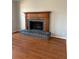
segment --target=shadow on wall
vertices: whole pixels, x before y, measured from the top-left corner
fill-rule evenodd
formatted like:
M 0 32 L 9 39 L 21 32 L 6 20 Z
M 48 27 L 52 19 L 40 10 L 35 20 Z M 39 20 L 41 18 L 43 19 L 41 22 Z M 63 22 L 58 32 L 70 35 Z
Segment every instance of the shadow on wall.
M 20 7 L 19 2 L 15 1 L 12 1 L 12 32 L 18 31 L 20 28 Z
M 55 16 L 56 14 L 54 10 L 53 11 L 52 13 L 51 11 L 50 19 L 49 28 L 50 26 L 49 30 L 50 28 L 51 36 L 54 36 L 55 30 Z

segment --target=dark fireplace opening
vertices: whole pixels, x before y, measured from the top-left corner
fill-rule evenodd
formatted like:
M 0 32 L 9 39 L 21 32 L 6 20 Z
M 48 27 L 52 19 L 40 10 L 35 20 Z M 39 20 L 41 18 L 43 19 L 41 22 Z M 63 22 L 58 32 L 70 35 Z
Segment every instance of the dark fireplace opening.
M 43 22 L 39 21 L 30 21 L 29 24 L 30 30 L 43 30 Z

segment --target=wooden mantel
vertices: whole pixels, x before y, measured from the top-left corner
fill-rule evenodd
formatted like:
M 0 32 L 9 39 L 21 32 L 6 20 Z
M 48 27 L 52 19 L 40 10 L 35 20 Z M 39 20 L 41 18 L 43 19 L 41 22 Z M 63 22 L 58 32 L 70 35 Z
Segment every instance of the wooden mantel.
M 45 22 L 44 26 L 44 30 L 42 31 L 49 32 L 49 27 L 50 15 L 51 12 L 49 11 L 45 11 L 41 12 L 24 12 L 25 16 L 25 22 L 26 24 L 25 25 L 27 30 L 29 28 L 28 23 L 29 20 L 40 20 L 38 19 L 43 20 L 44 20 L 44 24 Z

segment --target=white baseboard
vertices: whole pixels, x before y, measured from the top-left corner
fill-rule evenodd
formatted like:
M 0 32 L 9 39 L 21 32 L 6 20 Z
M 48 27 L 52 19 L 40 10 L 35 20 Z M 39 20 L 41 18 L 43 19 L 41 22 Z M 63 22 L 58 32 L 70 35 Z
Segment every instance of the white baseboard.
M 64 39 L 68 39 L 65 37 L 55 36 L 51 36 L 54 37 Z
M 67 37 L 60 36 L 58 35 L 53 35 L 55 34 L 51 35 L 51 37 L 54 37 L 63 39 L 67 39 Z

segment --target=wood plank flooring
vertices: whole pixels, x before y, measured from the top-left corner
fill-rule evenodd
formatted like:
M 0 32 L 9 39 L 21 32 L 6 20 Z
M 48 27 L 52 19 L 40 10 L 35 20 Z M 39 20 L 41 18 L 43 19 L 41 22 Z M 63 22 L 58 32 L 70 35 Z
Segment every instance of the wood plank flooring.
M 66 52 L 66 41 L 62 39 L 55 38 L 51 38 L 48 40 L 43 40 L 29 36 L 24 35 L 20 33 L 17 33 L 13 34 L 12 40 L 13 38 L 12 47 L 12 59 L 67 59 Z

